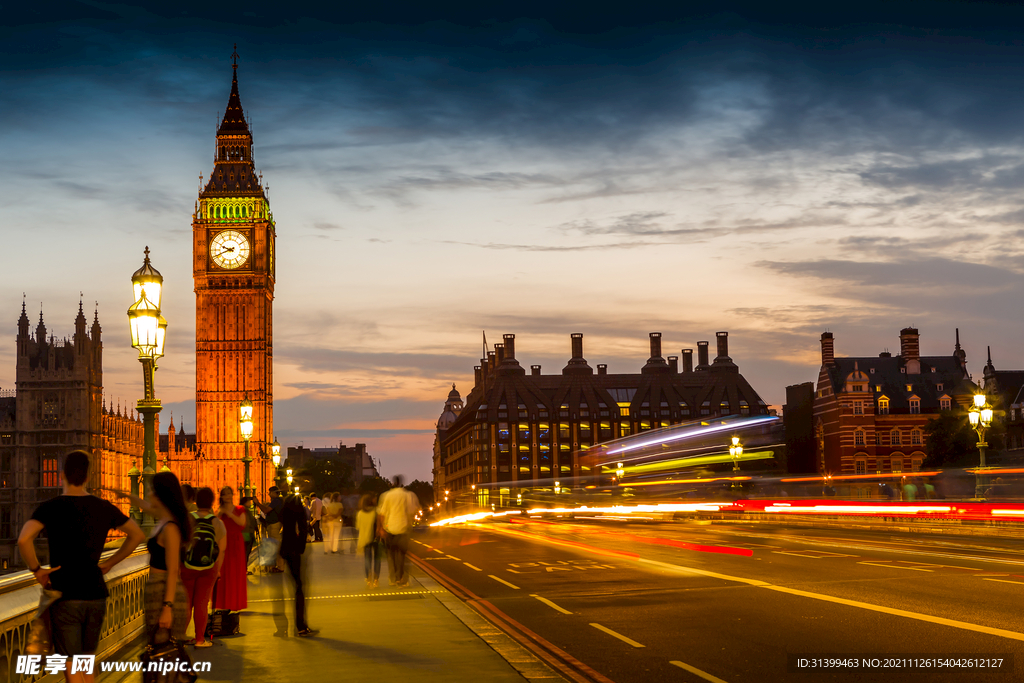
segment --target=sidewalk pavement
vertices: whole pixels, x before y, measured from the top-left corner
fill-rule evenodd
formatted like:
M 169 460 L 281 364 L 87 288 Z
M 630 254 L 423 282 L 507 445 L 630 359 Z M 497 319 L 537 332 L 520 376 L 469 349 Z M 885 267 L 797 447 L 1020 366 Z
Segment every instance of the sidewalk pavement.
M 363 556 L 347 552 L 325 556 L 322 543 L 312 543 L 307 549 L 307 623 L 320 633 L 307 639 L 295 636 L 294 606 L 288 574 L 249 576 L 248 609 L 241 613 L 239 635 L 214 639 L 215 646 L 204 649 L 187 648 L 194 661 L 211 661 L 211 671 L 200 675 L 199 681 L 262 681 L 268 683 L 315 680 L 353 675 L 377 682 L 431 682 L 484 681 L 498 683 L 563 683 L 562 678 L 409 562 L 412 579 L 408 588 L 388 588 L 387 561 L 382 562 L 380 588 L 371 591 L 365 585 Z M 98 678 L 103 683 L 141 682 L 141 674 L 109 674 Z M 288 621 L 288 637 L 275 637 L 276 624 Z M 138 648 L 114 659 L 138 659 Z

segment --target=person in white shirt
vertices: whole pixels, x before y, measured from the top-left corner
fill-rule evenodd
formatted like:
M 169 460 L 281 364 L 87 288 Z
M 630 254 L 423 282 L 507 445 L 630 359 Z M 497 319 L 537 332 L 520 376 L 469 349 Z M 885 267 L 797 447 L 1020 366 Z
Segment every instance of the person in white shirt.
M 390 585 L 408 586 L 408 577 L 405 572 L 405 563 L 410 537 L 410 530 L 416 513 L 420 508 L 417 496 L 403 487 L 401 474 L 393 477 L 394 487 L 380 496 L 377 509 L 378 521 L 383 531 L 384 540 L 387 550 Z
M 321 520 L 323 509 L 323 504 L 320 498 L 319 499 L 315 492 L 310 494 L 310 504 L 309 508 L 312 523 L 311 528 L 314 542 L 321 542 L 324 540 L 321 527 Z

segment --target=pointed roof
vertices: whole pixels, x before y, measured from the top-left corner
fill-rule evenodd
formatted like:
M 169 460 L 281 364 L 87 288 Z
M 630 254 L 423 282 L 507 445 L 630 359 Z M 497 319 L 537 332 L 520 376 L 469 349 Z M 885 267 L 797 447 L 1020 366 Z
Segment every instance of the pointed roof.
M 248 127 L 240 100 L 237 77 L 237 63 L 233 63 L 233 70 L 232 85 L 226 110 L 220 126 L 217 133 L 218 136 L 227 135 L 251 135 Z

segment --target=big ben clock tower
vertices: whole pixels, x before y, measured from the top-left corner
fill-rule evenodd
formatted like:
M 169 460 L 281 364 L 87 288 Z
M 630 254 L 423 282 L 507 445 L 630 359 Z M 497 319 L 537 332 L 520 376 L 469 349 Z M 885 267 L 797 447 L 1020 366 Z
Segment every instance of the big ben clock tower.
M 240 102 L 237 78 L 237 55 L 233 55 L 233 78 L 227 107 L 216 136 L 215 164 L 208 182 L 201 190 L 193 220 L 193 265 L 196 300 L 196 380 L 197 482 L 201 485 L 240 488 L 244 483 L 244 445 L 239 426 L 239 404 L 247 397 L 253 404 L 251 448 L 251 485 L 262 499 L 273 482 L 273 471 L 261 452 L 273 440 L 272 361 L 275 225 L 267 198 L 253 164 L 253 139 Z

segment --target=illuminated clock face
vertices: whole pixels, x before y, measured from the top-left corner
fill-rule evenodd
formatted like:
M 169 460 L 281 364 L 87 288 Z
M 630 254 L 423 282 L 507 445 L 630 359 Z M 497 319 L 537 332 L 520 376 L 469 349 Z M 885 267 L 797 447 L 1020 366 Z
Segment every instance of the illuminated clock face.
M 217 234 L 211 242 L 210 251 L 214 263 L 222 268 L 229 269 L 236 269 L 245 264 L 250 254 L 250 246 L 246 237 L 238 231 L 232 230 L 226 230 Z

